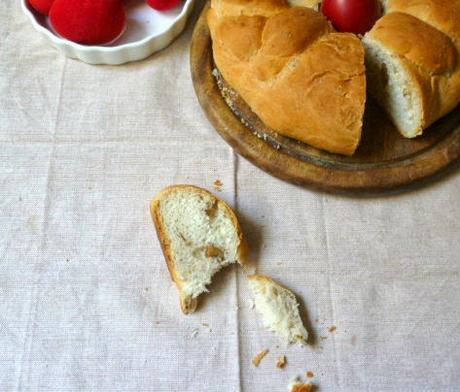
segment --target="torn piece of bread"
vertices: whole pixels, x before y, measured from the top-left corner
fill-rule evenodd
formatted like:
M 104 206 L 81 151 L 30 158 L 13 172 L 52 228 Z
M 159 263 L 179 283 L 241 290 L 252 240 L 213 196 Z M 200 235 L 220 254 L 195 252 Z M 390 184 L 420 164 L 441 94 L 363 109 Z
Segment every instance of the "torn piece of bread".
M 223 201 L 204 189 L 189 185 L 176 185 L 167 188 L 160 192 L 151 202 L 150 210 L 170 273 L 179 290 L 181 309 L 186 314 L 194 312 L 197 306 L 197 297 L 202 293 L 207 291 L 206 286 L 211 283 L 212 276 L 221 269 L 229 264 L 237 262 L 243 265 L 244 261 L 241 256 L 242 240 L 242 233 L 237 219 L 231 208 Z
M 411 138 L 421 135 L 426 128 L 456 107 L 460 102 L 460 0 L 386 0 L 386 13 L 365 36 L 362 42 L 366 53 L 366 68 L 369 91 L 387 112 L 402 135 Z
M 308 339 L 308 333 L 303 324 L 298 309 L 299 305 L 293 293 L 270 278 L 262 275 L 252 275 L 248 277 L 250 288 L 253 294 L 256 308 L 262 316 L 264 325 L 271 331 L 276 332 L 290 343 L 297 343 L 306 344 Z

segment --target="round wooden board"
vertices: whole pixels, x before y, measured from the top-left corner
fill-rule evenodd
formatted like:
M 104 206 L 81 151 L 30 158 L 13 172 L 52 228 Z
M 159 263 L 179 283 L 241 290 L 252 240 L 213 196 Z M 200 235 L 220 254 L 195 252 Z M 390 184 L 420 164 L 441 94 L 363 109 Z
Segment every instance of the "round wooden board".
M 263 170 L 279 178 L 301 185 L 330 192 L 362 195 L 409 190 L 445 172 L 460 156 L 460 106 L 424 132 L 424 136 L 414 139 L 406 139 L 400 135 L 382 110 L 369 97 L 366 109 L 362 141 L 356 153 L 351 157 L 346 157 L 321 151 L 307 145 L 279 135 L 265 126 L 238 95 L 223 81 L 213 63 L 211 39 L 205 16 L 209 5 L 206 4 L 194 29 L 191 48 L 191 68 L 193 83 L 200 103 L 208 119 L 221 136 L 241 155 Z

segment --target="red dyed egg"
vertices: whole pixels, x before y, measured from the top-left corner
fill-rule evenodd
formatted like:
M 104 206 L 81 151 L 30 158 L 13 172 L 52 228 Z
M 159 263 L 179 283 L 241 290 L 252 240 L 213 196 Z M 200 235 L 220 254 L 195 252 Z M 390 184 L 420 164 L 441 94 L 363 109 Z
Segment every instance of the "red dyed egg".
M 374 24 L 381 16 L 382 10 L 378 0 L 324 0 L 322 4 L 321 10 L 324 15 L 330 19 L 333 25 L 338 31 L 345 32 L 351 32 L 357 34 L 364 34 L 371 29 Z
M 125 10 L 123 4 L 120 0 L 55 0 L 50 12 L 50 20 L 53 27 L 58 34 L 71 41 L 87 45 L 97 45 L 109 43 L 115 39 L 125 30 L 126 18 Z

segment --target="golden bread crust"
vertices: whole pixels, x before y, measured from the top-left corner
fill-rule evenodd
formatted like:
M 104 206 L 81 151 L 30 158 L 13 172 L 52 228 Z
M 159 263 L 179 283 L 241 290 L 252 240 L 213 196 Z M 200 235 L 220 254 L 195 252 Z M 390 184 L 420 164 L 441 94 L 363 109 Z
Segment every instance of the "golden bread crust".
M 366 87 L 364 63 L 364 50 L 358 38 L 351 34 L 337 34 L 323 15 L 308 8 L 290 6 L 280 1 L 274 6 L 270 0 L 251 0 L 236 13 L 234 4 L 242 2 L 235 0 L 213 0 L 207 16 L 213 43 L 214 60 L 225 81 L 235 89 L 265 124 L 280 133 L 328 151 L 352 156 L 358 145 L 361 137 L 362 121 L 366 97 Z

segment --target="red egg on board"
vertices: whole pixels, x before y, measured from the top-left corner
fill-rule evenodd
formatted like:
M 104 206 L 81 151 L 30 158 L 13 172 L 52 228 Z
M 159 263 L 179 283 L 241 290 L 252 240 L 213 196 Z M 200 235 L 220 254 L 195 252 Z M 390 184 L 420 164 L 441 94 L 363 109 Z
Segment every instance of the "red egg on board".
M 335 29 L 341 32 L 349 32 L 357 34 L 364 34 L 372 28 L 375 23 L 382 15 L 382 10 L 378 0 L 324 0 L 321 7 L 321 11 L 332 23 Z

